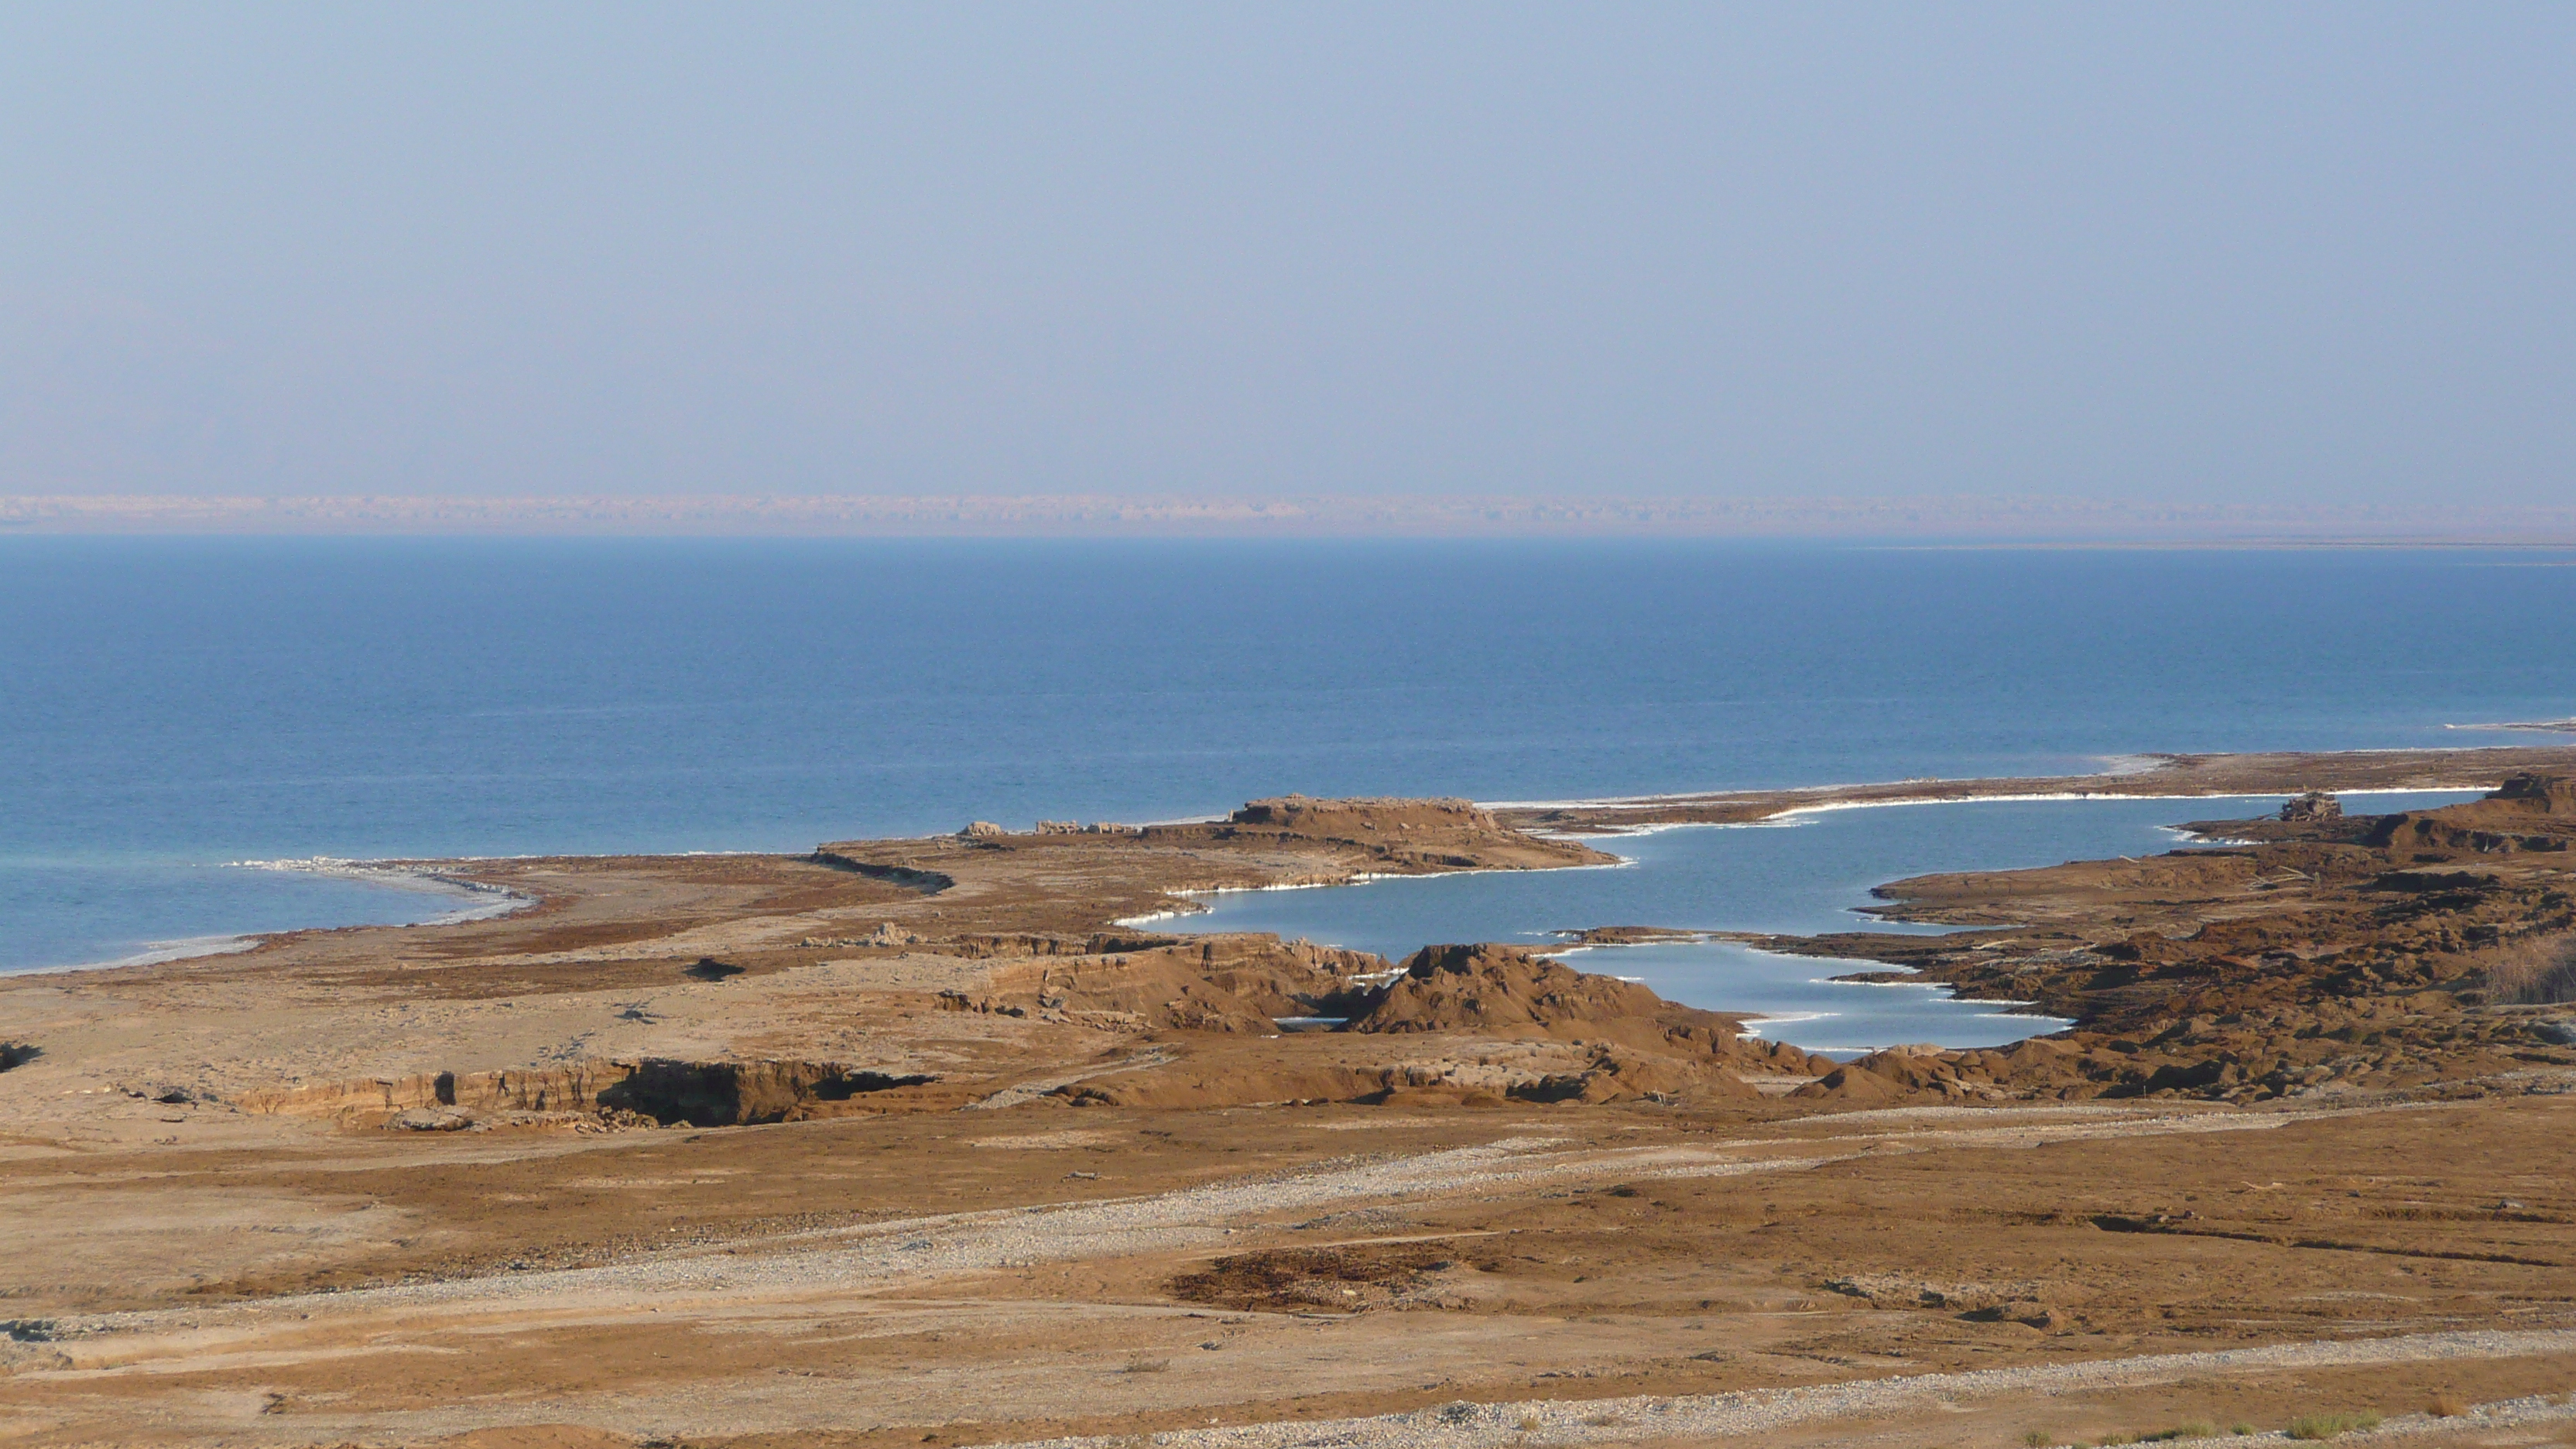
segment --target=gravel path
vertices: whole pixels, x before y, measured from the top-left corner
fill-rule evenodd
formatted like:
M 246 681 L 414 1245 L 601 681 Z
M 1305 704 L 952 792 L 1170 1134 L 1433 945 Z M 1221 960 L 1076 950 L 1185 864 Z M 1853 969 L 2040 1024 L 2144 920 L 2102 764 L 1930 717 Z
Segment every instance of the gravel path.
M 349 1292 L 288 1296 L 223 1307 L 68 1318 L 20 1332 L 62 1345 L 97 1336 L 179 1332 L 254 1333 L 263 1321 L 437 1308 L 461 1313 L 590 1310 L 686 1297 L 840 1294 L 1043 1263 L 1189 1251 L 1221 1251 L 1236 1234 L 1272 1215 L 1354 1200 L 1406 1201 L 1544 1180 L 1706 1178 L 1805 1170 L 1871 1153 L 1965 1146 L 2015 1148 L 2100 1136 L 2266 1130 L 2323 1114 L 2185 1113 L 2112 1118 L 2088 1113 L 2057 1122 L 2023 1120 L 1988 1128 L 1952 1127 L 1799 1139 L 1744 1139 L 1635 1148 L 1558 1150 L 1559 1139 L 1521 1138 L 1400 1158 L 1344 1162 L 1144 1196 L 905 1219 L 663 1252 L 601 1267 L 519 1272 Z
M 1183 1449 L 1494 1449 L 1670 1439 L 1720 1439 L 1767 1434 L 1825 1420 L 1877 1416 L 1969 1399 L 2016 1393 L 2077 1394 L 2159 1382 L 2182 1376 L 2248 1370 L 2320 1368 L 2576 1353 L 2576 1329 L 2521 1332 L 2467 1331 L 2359 1341 L 2329 1341 L 2095 1361 L 2089 1363 L 1932 1374 L 1703 1396 L 1453 1404 L 1399 1415 L 1170 1431 L 1154 1435 L 1053 1439 L 993 1449 L 1132 1449 L 1140 1443 Z M 2488 1423 L 2537 1417 L 2576 1417 L 2576 1410 L 2534 1400 L 2486 1407 Z M 2435 1422 L 2386 1424 L 2369 1437 L 2405 1437 Z M 2236 1445 L 2287 1437 L 2274 1434 L 2205 1441 Z

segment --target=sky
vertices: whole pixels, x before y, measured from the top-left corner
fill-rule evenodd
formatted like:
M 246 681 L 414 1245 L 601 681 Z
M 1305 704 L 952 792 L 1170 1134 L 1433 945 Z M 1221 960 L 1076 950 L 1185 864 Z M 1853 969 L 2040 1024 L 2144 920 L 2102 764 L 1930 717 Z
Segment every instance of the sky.
M 2576 6 L 2185 3 L 2075 5 L 475 5 L 12 5 L 0 10 L 0 495 L 948 495 L 1817 498 L 1992 494 L 2183 503 L 2536 505 L 2576 496 Z

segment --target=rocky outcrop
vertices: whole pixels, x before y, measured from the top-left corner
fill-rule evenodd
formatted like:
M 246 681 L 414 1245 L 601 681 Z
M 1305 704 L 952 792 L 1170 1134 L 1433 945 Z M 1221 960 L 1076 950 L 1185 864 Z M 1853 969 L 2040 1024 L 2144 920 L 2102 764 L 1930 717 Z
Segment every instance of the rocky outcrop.
M 865 948 L 896 948 L 923 943 L 927 939 L 916 932 L 908 931 L 892 922 L 883 922 L 869 935 L 853 937 L 833 937 L 811 936 L 800 939 L 796 944 L 799 949 Z
M 1277 1017 L 1342 1016 L 1362 991 L 1358 977 L 1385 969 L 1384 960 L 1369 954 L 1278 940 L 1268 935 L 1210 936 L 1186 943 L 1100 939 L 1110 951 L 1079 954 L 1031 953 L 1032 960 L 994 968 L 982 993 L 948 992 L 941 1000 L 950 1009 L 984 1011 L 1124 1029 L 1173 1029 L 1269 1035 L 1278 1031 Z
M 1356 831 L 1460 829 L 1491 833 L 1502 829 L 1492 814 L 1463 799 L 1348 798 L 1330 799 L 1291 795 L 1249 802 L 1229 816 L 1229 823 L 1273 827 L 1308 836 Z
M 2488 797 L 2488 801 L 2500 806 L 2538 814 L 2566 818 L 2576 823 L 2576 777 L 2523 773 L 2508 778 Z
M 1326 799 L 1293 795 L 1249 802 L 1217 825 L 1151 826 L 1142 831 L 1144 840 L 1179 843 L 1193 838 L 1242 843 L 1273 837 L 1283 842 L 1321 843 L 1355 849 L 1372 858 L 1369 869 L 1417 872 L 1477 868 L 1532 868 L 1608 862 L 1613 858 L 1574 841 L 1534 836 L 1501 823 L 1492 813 L 1466 800 L 1362 798 Z
M 2311 791 L 2296 796 L 2284 804 L 2279 813 L 2279 819 L 2284 822 L 2309 822 L 2339 819 L 2345 814 L 2339 798 L 2325 792 Z
M 2056 1042 L 2032 1040 L 1997 1049 L 1946 1049 L 1926 1044 L 1894 1047 L 1864 1055 L 1791 1094 L 1794 1098 L 1831 1100 L 1858 1104 L 1928 1097 L 1957 1102 L 1994 1101 L 2020 1096 L 2037 1082 L 2083 1079 L 2066 1069 L 2070 1059 L 2081 1055 Z
M 1094 932 L 1084 936 L 1029 932 L 1021 933 L 970 933 L 949 937 L 939 943 L 943 953 L 969 959 L 1028 957 L 1068 957 L 1145 951 L 1177 944 L 1177 938 L 1130 932 Z
M 1879 1086 L 1952 1100 L 2183 1095 L 2244 1102 L 2357 1090 L 2449 1091 L 2542 1066 L 2574 1065 L 2528 1013 L 2576 994 L 2563 943 L 2576 938 L 2576 786 L 2563 776 L 2530 773 L 2471 803 L 2379 816 L 2207 823 L 2202 834 L 2240 844 L 2028 870 L 1916 878 L 1881 888 L 1901 918 L 1985 929 L 1905 938 L 1860 933 L 1767 942 L 1774 949 L 1905 965 L 1971 999 L 2022 1001 L 2077 1022 L 2075 1030 L 1990 1053 L 1877 1054 L 1808 1096 L 1874 1094 Z
M 1907 1089 L 1883 1075 L 1857 1065 L 1836 1067 L 1815 1081 L 1800 1087 L 1789 1094 L 1793 1099 L 1828 1101 L 1851 1105 L 1870 1105 L 1900 1100 L 1907 1095 Z
M 395 1077 L 347 1079 L 244 1093 L 235 1104 L 247 1112 L 321 1116 L 347 1116 L 431 1108 L 456 1108 L 494 1112 L 537 1113 L 593 1110 L 601 1091 L 626 1077 L 633 1064 L 594 1060 L 560 1068 L 469 1073 L 441 1072 Z
M 1400 976 L 1383 988 L 1373 1006 L 1350 1024 L 1357 1032 L 1413 1032 L 1469 1029 L 1497 1035 L 1553 1034 L 1557 1029 L 1595 1027 L 1621 1021 L 1654 1021 L 1666 1005 L 1651 989 L 1613 977 L 1583 973 L 1515 946 L 1490 945 L 1429 945 L 1408 959 Z
M 942 872 L 870 860 L 826 846 L 816 849 L 806 858 L 817 864 L 883 881 L 926 895 L 936 895 L 955 886 L 954 878 Z
M 928 1074 L 891 1074 L 851 1068 L 841 1064 L 800 1061 L 698 1062 L 664 1059 L 637 1061 L 623 1079 L 601 1090 L 595 1098 L 598 1106 L 637 1113 L 667 1125 L 707 1127 L 778 1122 L 809 1113 L 811 1104 L 840 1102 L 896 1088 L 921 1086 L 938 1080 Z
M 2525 853 L 2566 853 L 2576 844 L 2576 778 L 2523 773 L 2512 777 L 2480 801 L 2425 811 L 2405 812 L 2376 818 L 2362 843 L 2374 849 L 2411 853 L 2467 852 L 2485 855 Z
M 1589 1043 L 1652 1055 L 1676 1055 L 1689 1061 L 1722 1061 L 1745 1070 L 1806 1075 L 1834 1069 L 1834 1062 L 1793 1047 L 1747 1036 L 1742 1019 L 1667 1002 L 1645 985 L 1576 969 L 1518 946 L 1490 944 L 1428 946 L 1407 959 L 1401 974 L 1375 991 L 1368 1008 L 1351 1019 L 1349 1030 L 1360 1033 L 1472 1032 L 1485 1037 L 1538 1038 Z
M 1806 1077 L 1836 1065 L 1790 1046 L 1745 1038 L 1738 1020 L 1668 1003 L 1642 985 L 1581 972 L 1509 944 L 1435 946 L 1417 952 L 1391 980 L 1374 980 L 1379 958 L 1248 935 L 1113 962 L 1031 965 L 1044 976 L 996 984 L 1036 995 L 1037 1009 L 1080 1021 L 1085 1010 L 1117 1009 L 1165 1025 L 1275 1037 L 1274 1017 L 1307 1014 L 1348 1016 L 1346 1030 L 1266 1045 L 1253 1061 L 1236 1049 L 1220 1065 L 1185 1056 L 1069 1084 L 1052 1095 L 1071 1104 L 1173 1108 L 1323 1101 L 1472 1105 L 1505 1103 L 1758 1098 L 1746 1076 Z
M 360 1126 L 408 1112 L 431 1113 L 442 1124 L 481 1117 L 536 1118 L 608 1113 L 673 1125 L 708 1127 L 782 1121 L 804 1116 L 837 1115 L 828 1104 L 848 1104 L 898 1089 L 923 1087 L 939 1080 L 931 1075 L 882 1073 L 834 1063 L 787 1060 L 704 1062 L 649 1058 L 633 1061 L 594 1059 L 559 1068 L 468 1073 L 443 1072 L 319 1083 L 244 1094 L 236 1104 L 246 1112 L 336 1117 Z
M 1401 975 L 1377 990 L 1371 1006 L 1351 1020 L 1350 1031 L 1365 1034 L 1462 1033 L 1484 1038 L 1535 1039 L 1572 1043 L 1590 1052 L 1579 1072 L 1544 1088 L 1525 1087 L 1515 1094 L 1535 1099 L 1615 1100 L 1620 1097 L 1686 1094 L 1755 1095 L 1741 1080 L 1743 1073 L 1809 1075 L 1834 1070 L 1834 1063 L 1791 1046 L 1748 1037 L 1740 1019 L 1668 1003 L 1642 984 L 1575 970 L 1560 962 L 1508 944 L 1428 946 L 1408 959 Z

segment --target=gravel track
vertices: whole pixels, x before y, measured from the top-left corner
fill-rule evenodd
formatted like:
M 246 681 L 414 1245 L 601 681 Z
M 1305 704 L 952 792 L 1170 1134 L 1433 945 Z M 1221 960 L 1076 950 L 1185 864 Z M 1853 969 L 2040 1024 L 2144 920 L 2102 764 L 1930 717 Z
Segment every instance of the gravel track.
M 1082 1437 L 1023 1442 L 991 1449 L 1131 1449 L 1143 1442 L 1172 1449 L 1475 1449 L 1675 1439 L 1722 1439 L 1768 1434 L 1821 1421 L 1884 1415 L 1941 1403 L 2016 1393 L 2077 1394 L 2155 1383 L 2183 1376 L 2234 1371 L 2321 1368 L 2576 1353 L 2576 1330 L 2448 1332 L 2363 1341 L 2327 1341 L 2105 1360 L 2076 1364 L 1943 1373 L 1705 1396 L 1459 1403 L 1404 1414 L 1326 1421 L 1288 1421 L 1133 1436 Z M 2487 1423 L 2576 1416 L 2576 1410 L 2534 1400 L 2487 1407 Z M 2391 1422 L 2367 1437 L 2407 1437 L 2438 1421 L 2464 1429 L 2477 1420 Z M 2203 1441 L 2235 1445 L 2287 1437 L 2273 1434 Z
M 2103 1136 L 2272 1129 L 2321 1114 L 2185 1113 L 2146 1117 L 2075 1116 L 2072 1120 L 1797 1139 L 1751 1139 L 1633 1148 L 1553 1151 L 1560 1139 L 1523 1137 L 1399 1158 L 1343 1162 L 1143 1196 L 923 1217 L 674 1250 L 600 1267 L 516 1272 L 348 1292 L 295 1295 L 215 1308 L 154 1311 L 60 1319 L 37 1331 L 54 1344 L 107 1335 L 256 1330 L 260 1323 L 311 1316 L 443 1308 L 462 1313 L 598 1309 L 648 1300 L 667 1307 L 674 1296 L 802 1296 L 864 1292 L 899 1284 L 1063 1261 L 1216 1250 L 1266 1216 L 1353 1200 L 1418 1200 L 1552 1179 L 1708 1178 L 1804 1170 L 1873 1153 L 1962 1146 L 2012 1148 Z

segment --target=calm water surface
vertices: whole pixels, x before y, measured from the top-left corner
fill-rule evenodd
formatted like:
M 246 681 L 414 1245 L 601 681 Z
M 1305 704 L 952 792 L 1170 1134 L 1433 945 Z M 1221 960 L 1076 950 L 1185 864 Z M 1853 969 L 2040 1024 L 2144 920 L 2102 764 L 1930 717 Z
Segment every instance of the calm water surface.
M 1622 867 L 1389 879 L 1320 889 L 1214 893 L 1194 898 L 1208 911 L 1155 921 L 1160 930 L 1269 931 L 1398 958 L 1426 944 L 1499 940 L 1546 944 L 1565 931 L 1613 925 L 1804 934 L 1863 929 L 1938 932 L 1856 914 L 1876 884 L 1935 871 L 2012 868 L 2160 853 L 2185 842 L 2175 823 L 2252 817 L 2279 809 L 2281 796 L 2181 800 L 1979 801 L 1803 812 L 1765 825 L 1682 827 L 1596 842 L 1630 862 Z M 1696 942 L 1590 948 L 1571 955 L 1582 968 L 1640 979 L 1670 1000 L 1769 1017 L 1762 1034 L 1820 1051 L 1852 1052 L 1904 1042 L 1990 1047 L 2059 1028 L 2064 1021 L 1953 999 L 1935 987 L 1835 982 L 1830 977 L 1884 965 L 1779 956 L 1731 944 Z M 2355 810 L 2392 811 L 2476 798 L 2472 793 L 2350 795 Z
M 1283 791 L 1547 798 L 1944 775 L 2058 772 L 2131 751 L 2436 745 L 2548 738 L 2462 734 L 2444 724 L 2576 715 L 2576 570 L 2563 553 L 1952 551 L 1654 543 L 54 539 L 0 538 L 0 970 L 115 959 L 166 940 L 434 913 L 439 897 L 226 867 L 244 859 L 809 847 L 822 839 L 948 831 L 970 818 L 1182 818 Z

